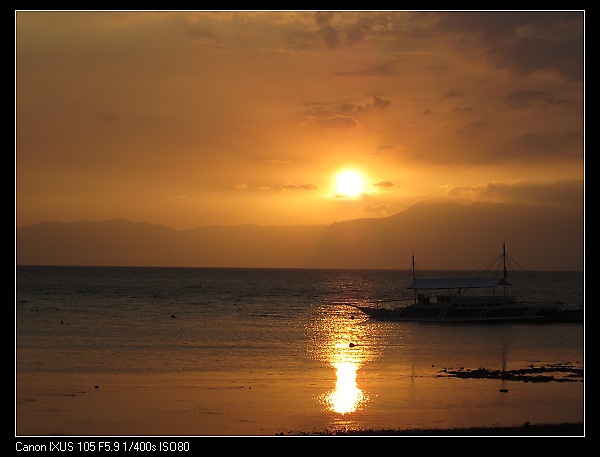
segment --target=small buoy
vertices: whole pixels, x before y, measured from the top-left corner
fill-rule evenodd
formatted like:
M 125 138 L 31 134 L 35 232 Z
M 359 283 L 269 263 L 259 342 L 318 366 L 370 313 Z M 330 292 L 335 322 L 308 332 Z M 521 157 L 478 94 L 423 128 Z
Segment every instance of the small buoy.
M 99 389 L 99 385 L 95 385 L 95 389 Z
M 170 317 L 171 318 L 175 318 L 176 317 L 173 313 Z

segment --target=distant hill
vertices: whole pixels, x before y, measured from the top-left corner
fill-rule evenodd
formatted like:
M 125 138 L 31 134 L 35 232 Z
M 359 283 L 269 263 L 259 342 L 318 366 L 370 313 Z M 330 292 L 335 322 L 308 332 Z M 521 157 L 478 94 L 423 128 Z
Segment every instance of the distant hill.
M 450 203 L 419 203 L 391 217 L 348 220 L 327 225 L 283 226 L 209 226 L 180 231 L 164 226 L 118 220 L 99 222 L 46 222 L 16 229 L 16 263 L 22 265 L 170 266 L 302 268 L 345 268 L 402 269 L 409 268 L 413 253 L 420 269 L 473 269 L 501 253 L 502 243 L 506 242 L 508 254 L 528 270 L 583 270 L 584 256 L 583 211 L 551 206 L 481 203 L 462 205 Z

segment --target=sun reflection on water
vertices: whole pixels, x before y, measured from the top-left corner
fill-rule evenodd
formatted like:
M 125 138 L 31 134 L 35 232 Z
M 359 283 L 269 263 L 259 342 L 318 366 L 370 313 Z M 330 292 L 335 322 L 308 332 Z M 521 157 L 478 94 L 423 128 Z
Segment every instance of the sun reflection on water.
M 342 305 L 328 309 L 322 316 L 319 327 L 319 340 L 320 353 L 318 357 L 329 363 L 336 373 L 336 381 L 333 389 L 321 395 L 319 399 L 327 411 L 331 411 L 343 415 L 355 412 L 363 408 L 369 399 L 367 395 L 360 387 L 357 378 L 359 370 L 373 355 L 369 337 L 367 333 L 369 326 L 361 325 L 362 319 L 356 318 L 354 310 Z
M 330 410 L 341 414 L 345 414 L 353 412 L 360 408 L 362 404 L 369 399 L 358 386 L 356 380 L 358 364 L 354 362 L 349 361 L 347 362 L 341 362 L 332 364 L 336 370 L 337 381 L 336 379 L 335 389 L 324 395 L 323 400 Z

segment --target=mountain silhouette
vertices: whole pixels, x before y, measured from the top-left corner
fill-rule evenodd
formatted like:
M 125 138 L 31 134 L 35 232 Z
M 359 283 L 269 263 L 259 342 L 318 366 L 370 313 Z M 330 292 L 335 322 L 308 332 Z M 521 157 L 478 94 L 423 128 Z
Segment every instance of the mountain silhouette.
M 501 253 L 502 244 L 506 243 L 508 254 L 527 270 L 583 270 L 584 260 L 583 209 L 538 205 L 479 203 L 463 205 L 451 203 L 418 203 L 391 217 L 347 220 L 327 225 L 265 226 L 252 225 L 208 226 L 179 231 L 166 226 L 131 222 L 123 219 L 100 222 L 47 222 L 16 228 L 16 264 L 23 265 L 140 266 L 207 267 L 408 269 L 413 253 L 420 269 L 473 269 Z

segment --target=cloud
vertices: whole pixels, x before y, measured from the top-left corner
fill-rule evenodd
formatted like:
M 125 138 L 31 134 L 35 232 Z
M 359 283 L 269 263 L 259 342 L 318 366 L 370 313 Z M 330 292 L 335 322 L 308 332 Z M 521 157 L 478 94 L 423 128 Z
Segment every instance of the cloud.
M 337 114 L 326 118 L 322 118 L 315 116 L 309 116 L 308 119 L 309 124 L 321 127 L 332 128 L 339 128 L 346 129 L 360 127 L 360 123 L 352 116 L 345 115 L 341 115 Z
M 223 43 L 221 43 L 211 30 L 206 30 L 204 25 L 199 26 L 195 24 L 191 24 L 189 29 L 187 31 L 192 43 L 196 46 L 214 55 L 224 55 L 230 52 Z
M 340 43 L 340 36 L 338 31 L 333 27 L 329 25 L 325 25 L 319 30 L 319 34 L 325 43 L 330 47 L 337 47 Z
M 359 106 L 358 109 L 360 111 L 364 111 L 374 109 L 379 109 L 383 110 L 390 106 L 391 104 L 391 100 L 383 100 L 382 98 L 375 96 L 373 96 L 373 102 L 369 103 L 364 106 Z
M 538 71 L 548 71 L 556 73 L 568 80 L 579 81 L 583 79 L 583 41 L 581 36 L 569 40 L 559 41 L 550 38 L 526 37 L 505 46 L 491 49 L 490 54 L 498 65 L 511 68 L 520 74 L 525 75 Z
M 314 20 L 318 27 L 318 35 L 327 46 L 331 48 L 335 48 L 345 44 L 353 44 L 361 42 L 368 31 L 368 26 L 365 24 L 357 24 L 358 19 L 357 16 L 351 13 L 339 13 L 328 11 L 319 11 L 314 14 Z M 345 43 L 343 40 L 344 36 L 346 39 Z
M 584 193 L 583 180 L 579 179 L 565 179 L 548 182 L 521 181 L 517 182 L 494 182 L 481 186 L 446 186 L 447 194 L 454 197 L 468 197 L 474 200 L 483 200 L 501 202 L 514 202 L 551 205 L 566 206 L 582 206 Z
M 377 158 L 361 166 L 380 181 L 370 188 L 380 203 L 392 204 L 391 199 L 425 198 L 442 183 L 472 185 L 446 189 L 457 198 L 484 198 L 483 190 L 472 186 L 506 177 L 533 179 L 578 176 L 584 165 L 584 94 L 580 77 L 583 42 L 582 13 L 555 12 L 249 11 L 149 12 L 19 12 L 17 32 L 18 146 L 19 219 L 78 218 L 77 212 L 125 213 L 132 207 L 137 218 L 171 218 L 184 226 L 200 218 L 213 220 L 326 221 L 366 203 L 339 199 L 335 215 L 328 204 L 315 203 L 316 181 L 324 188 L 336 166 Z M 183 191 L 196 197 L 169 211 L 131 203 Z M 223 178 L 228 176 L 232 207 L 210 209 L 209 199 L 197 198 L 205 191 L 222 187 Z M 286 196 L 299 203 L 273 212 L 273 202 Z M 489 198 L 501 199 L 502 187 L 487 190 Z M 108 203 L 95 203 L 104 195 Z
M 450 32 L 464 39 L 465 36 L 473 40 L 479 38 L 491 62 L 499 68 L 507 68 L 520 75 L 526 75 L 539 71 L 547 71 L 572 81 L 581 81 L 583 77 L 583 63 L 584 59 L 583 48 L 583 12 L 556 11 L 552 12 L 529 12 L 525 11 L 503 12 L 449 12 L 437 14 L 437 28 L 441 33 Z
M 360 41 L 362 41 L 366 31 L 366 28 L 361 26 L 356 26 L 349 29 L 346 35 L 347 39 L 350 43 L 362 42 Z
M 465 97 L 463 94 L 457 91 L 450 91 L 446 93 L 445 92 L 444 97 L 451 98 L 460 98 Z
M 343 36 L 342 32 L 334 22 L 334 18 L 342 19 L 335 12 L 321 11 L 316 12 L 298 13 L 293 14 L 294 20 L 290 19 L 283 27 L 285 39 L 289 47 L 294 51 L 310 51 L 319 47 L 323 44 L 329 48 L 337 48 L 343 44 Z M 358 37 L 355 32 L 350 36 L 355 42 Z M 312 22 L 305 19 L 312 17 Z
M 555 157 L 561 160 L 570 159 L 580 159 L 583 155 L 583 147 L 579 137 L 571 132 L 564 132 L 549 135 L 545 135 L 534 133 L 527 133 L 514 138 L 508 144 L 507 156 L 513 156 L 522 159 L 541 158 L 548 159 Z
M 446 194 L 453 197 L 462 197 L 467 196 L 472 197 L 476 194 L 479 187 L 467 186 L 462 186 L 446 185 L 441 187 L 446 189 Z
M 568 179 L 570 180 L 560 180 L 552 182 L 535 182 L 525 181 L 512 184 L 502 182 L 490 183 L 479 193 L 483 197 L 500 197 L 512 200 L 519 200 L 531 203 L 536 203 L 556 205 L 572 205 L 583 204 L 583 180 Z
M 351 116 L 344 114 L 337 114 L 337 112 L 350 113 L 354 112 L 359 113 L 363 113 L 375 109 L 384 110 L 392 104 L 391 100 L 382 98 L 378 96 L 371 96 L 370 101 L 362 103 L 354 103 L 347 101 L 339 103 L 311 102 L 302 104 L 310 107 L 307 114 L 312 118 L 312 122 L 320 122 L 325 119 L 329 122 L 342 124 L 348 126 L 352 125 Z M 339 119 L 340 117 L 351 118 L 346 120 Z M 356 120 L 356 126 L 360 125 Z
M 394 144 L 380 144 L 382 145 L 377 145 L 377 150 L 387 150 L 395 148 L 398 145 Z
M 513 91 L 508 94 L 505 99 L 505 105 L 510 109 L 523 109 L 532 107 L 545 108 L 549 106 L 563 104 L 564 101 L 544 91 L 530 90 L 524 90 L 520 91 Z
M 383 181 L 376 182 L 372 184 L 374 187 L 387 188 L 395 187 L 395 182 L 385 180 Z
M 365 213 L 371 215 L 383 216 L 387 215 L 389 210 L 389 206 L 384 204 L 367 204 L 363 206 L 362 206 L 360 210 L 360 212 Z
M 313 48 L 318 42 L 317 38 L 312 32 L 305 30 L 293 30 L 286 33 L 286 41 L 291 50 L 296 51 Z
M 290 182 L 289 182 L 279 186 L 280 189 L 285 191 L 302 190 L 318 190 L 319 188 L 317 184 L 313 183 L 306 183 L 298 184 Z
M 346 77 L 352 77 L 375 76 L 392 76 L 394 72 L 394 68 L 393 63 L 387 62 L 374 66 L 351 71 L 342 71 L 334 72 L 335 76 Z

